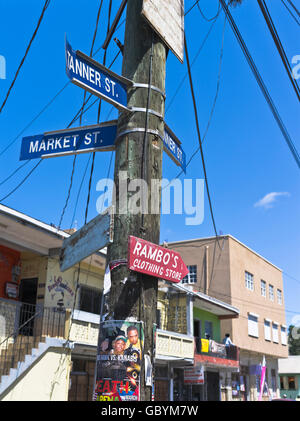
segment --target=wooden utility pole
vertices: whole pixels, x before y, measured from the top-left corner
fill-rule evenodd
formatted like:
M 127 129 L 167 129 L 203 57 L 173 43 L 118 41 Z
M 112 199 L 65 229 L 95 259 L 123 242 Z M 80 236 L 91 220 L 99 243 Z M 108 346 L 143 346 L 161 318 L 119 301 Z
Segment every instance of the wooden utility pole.
M 128 236 L 132 235 L 159 244 L 160 234 L 160 204 L 161 192 L 159 187 L 156 203 L 156 213 L 150 213 L 154 206 L 151 202 L 151 179 L 162 180 L 162 165 L 163 143 L 160 137 L 152 132 L 157 131 L 162 138 L 164 133 L 165 79 L 166 47 L 141 15 L 143 0 L 128 0 L 122 75 L 138 84 L 128 90 L 128 106 L 140 109 L 131 113 L 121 113 L 118 122 L 118 136 L 116 142 L 116 147 L 114 180 L 116 188 L 116 202 L 113 243 L 108 247 L 108 263 L 121 259 L 127 259 L 128 243 Z M 111 289 L 108 297 L 106 310 L 108 314 L 106 319 L 119 320 L 135 320 L 144 322 L 144 355 L 149 355 L 153 364 L 154 353 L 153 328 L 156 321 L 157 296 L 158 280 L 153 277 L 130 272 L 125 264 L 111 271 Z M 133 198 L 137 191 L 127 192 L 121 198 L 121 189 L 135 179 L 145 179 L 149 189 L 146 199 L 148 206 L 148 214 L 134 214 L 127 209 L 128 201 Z M 140 376 L 140 399 L 144 401 L 150 401 L 152 396 L 152 387 L 145 386 L 144 363 L 143 359 Z M 149 89 L 149 84 L 158 89 Z

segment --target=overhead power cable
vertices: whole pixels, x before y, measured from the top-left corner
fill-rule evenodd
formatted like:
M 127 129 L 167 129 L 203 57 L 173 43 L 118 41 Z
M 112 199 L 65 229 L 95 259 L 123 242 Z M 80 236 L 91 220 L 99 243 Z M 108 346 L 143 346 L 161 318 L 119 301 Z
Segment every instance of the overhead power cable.
M 69 187 L 66 199 L 60 218 L 58 226 L 58 230 L 60 230 L 61 225 L 69 200 L 73 183 L 74 174 L 76 165 L 77 155 L 76 153 L 73 158 L 72 168 L 70 180 Z M 93 49 L 95 41 L 97 34 L 100 15 L 102 9 L 103 1 L 104 0 L 101 0 L 99 6 L 97 15 L 95 28 L 93 36 L 93 38 L 90 51 L 90 55 L 92 58 L 93 53 Z M 91 94 L 89 97 L 87 101 L 86 100 L 86 96 L 87 92 L 85 89 L 83 97 L 83 105 L 82 105 L 79 119 L 79 123 L 80 127 L 82 123 L 82 118 L 84 107 L 86 103 L 91 98 Z
M 281 1 L 285 7 L 288 11 L 289 13 L 298 25 L 300 26 L 300 21 L 299 23 L 298 19 L 293 13 L 285 2 L 286 1 L 282 0 Z
M 299 11 L 291 0 L 287 0 L 291 6 L 295 11 L 300 18 L 300 12 Z
M 285 52 L 274 24 L 265 1 L 263 0 L 257 0 L 258 3 L 261 10 L 270 32 L 279 54 L 286 70 L 293 87 L 295 91 L 299 101 L 300 101 L 300 89 L 296 81 L 293 76 L 293 72 L 288 59 Z
M 41 14 L 36 27 L 29 43 L 26 50 L 25 54 L 22 59 L 16 72 L 12 82 L 9 88 L 5 98 L 1 106 L 0 107 L 0 113 L 1 113 L 7 101 L 11 91 L 14 85 L 22 66 L 30 49 L 32 43 L 36 35 L 43 18 L 45 12 L 49 5 L 50 1 L 51 0 L 46 0 L 43 7 Z
M 192 68 L 197 59 L 201 52 L 213 28 L 216 22 L 216 18 L 211 24 L 209 29 L 204 38 L 192 62 L 191 63 L 191 68 Z M 185 80 L 188 75 L 188 72 L 187 72 L 182 79 L 176 90 L 169 103 L 166 109 L 166 113 L 167 113 L 173 102 L 179 91 L 184 83 Z
M 242 37 L 232 16 L 224 0 L 220 0 L 223 8 L 228 18 L 229 22 L 234 34 L 237 39 L 244 54 L 250 67 L 261 90 L 268 104 L 279 127 L 290 150 L 299 168 L 300 168 L 300 156 L 280 116 L 267 89 L 257 68 Z
M 202 144 L 203 144 L 207 136 L 208 131 L 211 123 L 218 97 L 220 88 L 221 75 L 222 69 L 223 54 L 224 48 L 225 29 L 226 25 L 226 15 L 225 18 L 222 37 L 222 42 L 219 61 L 219 68 L 217 84 L 216 91 L 212 107 L 210 113 L 209 119 L 207 123 L 206 127 L 202 140 Z M 186 165 L 186 169 L 188 168 L 191 162 L 196 155 L 199 151 L 199 146 L 193 153 L 190 158 L 187 162 Z M 180 177 L 180 176 L 183 172 L 183 170 L 181 170 L 174 179 L 176 179 Z M 169 105 L 168 109 L 171 106 Z M 164 187 L 168 187 L 168 185 Z
M 199 4 L 199 2 L 197 2 L 197 6 L 201 15 L 205 21 L 206 20 L 208 22 L 215 20 L 216 20 L 219 14 L 221 7 L 220 3 L 218 3 L 218 9 L 216 15 L 211 18 L 207 18 L 203 12 Z
M 87 223 L 88 211 L 90 199 L 90 195 L 92 180 L 94 170 L 95 158 L 95 152 L 93 152 L 92 156 L 92 160 L 90 176 L 89 181 L 88 192 L 86 205 L 85 214 L 84 224 L 86 224 Z M 112 0 L 110 0 L 108 12 L 107 32 L 107 36 L 108 35 L 110 28 L 110 23 L 112 7 Z M 99 102 L 97 118 L 97 124 L 101 123 L 100 122 L 101 108 L 102 104 L 102 100 L 100 98 Z M 105 67 L 106 63 L 107 49 L 105 49 L 103 60 L 103 64 Z
M 204 175 L 207 193 L 209 204 L 211 216 L 213 224 L 214 230 L 219 247 L 220 247 L 220 245 L 218 239 L 218 235 L 217 231 L 213 212 L 211 199 L 209 190 L 208 181 L 203 151 L 199 125 L 198 116 L 197 106 L 195 98 L 193 83 L 192 78 L 190 65 L 187 45 L 186 36 L 185 37 L 184 44 L 189 77 L 191 91 L 195 116 L 196 125 L 201 156 Z

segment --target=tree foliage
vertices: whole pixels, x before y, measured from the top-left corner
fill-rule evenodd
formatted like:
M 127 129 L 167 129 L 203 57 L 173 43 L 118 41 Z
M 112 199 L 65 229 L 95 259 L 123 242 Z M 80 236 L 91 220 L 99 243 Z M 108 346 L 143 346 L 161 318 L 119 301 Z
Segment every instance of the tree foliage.
M 290 325 L 289 328 L 288 335 L 289 355 L 300 355 L 300 326 L 298 326 Z

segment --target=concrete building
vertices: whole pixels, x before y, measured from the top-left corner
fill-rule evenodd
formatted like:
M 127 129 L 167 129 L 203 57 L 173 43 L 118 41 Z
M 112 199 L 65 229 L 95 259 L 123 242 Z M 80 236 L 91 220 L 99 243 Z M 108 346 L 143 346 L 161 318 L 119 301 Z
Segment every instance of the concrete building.
M 280 394 L 282 399 L 285 394 L 287 399 L 291 399 L 300 400 L 300 355 L 296 356 L 290 356 L 286 359 L 278 359 L 279 366 L 278 371 L 280 382 Z
M 214 401 L 229 400 L 224 378 L 239 370 L 239 351 L 237 347 L 233 346 L 230 353 L 226 353 L 226 347 L 221 343 L 220 322 L 223 318 L 235 318 L 239 316 L 239 310 L 225 302 L 198 292 L 193 291 L 191 287 L 187 285 L 173 284 L 160 282 L 159 289 L 157 312 L 158 330 L 159 340 L 157 344 L 155 364 L 155 400 L 169 401 Z M 174 349 L 186 349 L 180 356 L 174 357 Z M 168 334 L 173 338 L 171 343 Z M 209 334 L 209 340 L 204 334 Z
M 217 241 L 214 237 L 168 243 L 168 247 L 179 252 L 191 271 L 183 282 L 193 285 L 193 289 L 226 302 L 240 310 L 239 318 L 222 319 L 221 324 L 221 338 L 228 332 L 234 344 L 240 348 L 240 372 L 231 374 L 231 379 L 227 377 L 226 384 L 231 386 L 233 400 L 257 400 L 260 380 L 260 365 L 265 354 L 267 366 L 267 374 L 266 378 L 269 394 L 264 392 L 264 399 L 279 396 L 278 371 L 278 358 L 287 358 L 288 354 L 282 273 L 280 269 L 263 257 L 230 235 L 219 236 Z

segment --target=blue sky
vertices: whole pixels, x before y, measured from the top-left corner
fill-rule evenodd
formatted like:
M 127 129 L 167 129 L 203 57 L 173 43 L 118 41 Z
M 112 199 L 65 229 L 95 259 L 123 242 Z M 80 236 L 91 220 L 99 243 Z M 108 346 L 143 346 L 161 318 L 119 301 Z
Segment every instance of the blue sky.
M 300 172 L 253 76 L 228 23 L 225 32 L 220 89 L 213 118 L 204 145 L 204 150 L 209 184 L 217 229 L 225 234 L 231 234 L 282 269 L 284 273 L 284 287 L 287 323 L 291 322 L 293 316 L 299 314 L 300 278 L 299 251 Z M 79 87 L 69 84 L 56 99 L 27 129 L 22 131 L 39 113 L 68 81 L 65 71 L 64 38 L 66 34 L 73 48 L 89 54 L 91 45 L 99 2 L 95 0 L 51 0 L 40 28 L 5 107 L 0 116 L 0 154 L 6 146 L 16 139 L 10 148 L 0 156 L 1 182 L 20 165 L 19 158 L 22 137 L 66 128 L 82 104 L 83 92 Z M 257 4 L 255 0 L 245 0 L 243 6 L 232 9 L 232 13 L 295 145 L 300 152 L 299 127 L 299 104 Z M 73 157 L 61 157 L 44 161 L 23 185 L 2 203 L 41 220 L 58 225 L 69 187 Z M 6 80 L 0 79 L 0 103 L 3 100 L 33 32 L 44 2 L 40 0 L 0 0 L 0 54 L 6 58 Z M 170 102 L 187 70 L 186 63 L 182 65 L 171 52 L 167 61 L 166 95 L 166 121 L 181 141 L 188 160 L 198 146 L 198 142 L 188 78 L 168 108 Z M 192 69 L 198 108 L 201 133 L 205 131 L 216 91 L 224 18 L 221 13 Z M 185 215 L 163 215 L 161 219 L 161 240 L 173 241 L 214 235 L 207 199 L 205 195 L 205 211 L 203 224 L 196 226 L 185 226 Z M 290 62 L 293 56 L 300 54 L 299 28 L 279 0 L 267 3 Z M 190 58 L 192 62 L 210 26 L 195 7 L 187 16 L 185 22 Z M 97 153 L 92 187 L 88 219 L 96 216 L 96 201 L 100 194 L 96 190 L 97 180 L 107 177 L 111 152 Z M 89 155 L 81 155 L 77 160 L 71 197 L 62 224 L 62 228 L 70 228 L 76 204 L 76 199 Z M 38 161 L 32 161 L 7 182 L 0 186 L 0 199 L 9 193 Z M 88 185 L 89 166 L 75 213 L 78 228 L 83 224 Z M 94 51 L 101 47 L 106 35 L 108 1 L 105 0 Z M 203 178 L 200 154 L 196 154 L 185 175 L 189 179 Z M 163 176 L 170 180 L 180 171 L 165 153 L 163 163 Z M 207 17 L 214 16 L 218 6 L 218 0 L 201 0 L 200 5 Z M 117 118 L 117 112 L 108 104 L 102 104 L 101 121 Z M 97 105 L 83 116 L 83 125 L 96 124 Z M 111 41 L 106 64 L 110 64 L 118 50 L 115 43 Z M 111 69 L 121 74 L 120 56 Z M 115 35 L 124 42 L 124 23 Z M 114 0 L 112 13 L 113 17 L 121 1 Z M 100 49 L 95 58 L 102 63 L 103 51 Z M 186 0 L 186 11 L 195 1 Z M 112 177 L 114 161 L 109 175 Z

